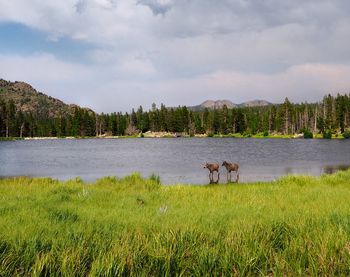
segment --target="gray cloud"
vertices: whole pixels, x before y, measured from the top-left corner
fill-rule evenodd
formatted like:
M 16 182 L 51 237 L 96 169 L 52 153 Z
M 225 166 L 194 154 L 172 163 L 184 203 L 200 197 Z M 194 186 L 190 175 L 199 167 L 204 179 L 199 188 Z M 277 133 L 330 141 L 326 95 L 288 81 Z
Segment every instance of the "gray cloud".
M 86 8 L 87 4 L 87 1 L 85 0 L 79 0 L 75 5 L 74 7 L 76 8 L 76 12 L 80 14 L 83 13 Z
M 172 1 L 170 0 L 140 0 L 136 3 L 139 4 L 144 5 L 149 7 L 152 11 L 154 15 L 156 15 L 160 14 L 164 15 L 171 9 L 172 5 Z

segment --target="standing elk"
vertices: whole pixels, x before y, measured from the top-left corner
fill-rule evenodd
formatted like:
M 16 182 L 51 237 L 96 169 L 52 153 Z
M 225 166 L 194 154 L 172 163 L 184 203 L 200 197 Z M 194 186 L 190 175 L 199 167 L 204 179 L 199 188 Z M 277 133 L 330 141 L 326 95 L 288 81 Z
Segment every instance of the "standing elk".
M 207 168 L 209 171 L 209 176 L 210 184 L 214 184 L 213 183 L 217 184 L 219 181 L 220 174 L 219 171 L 219 167 L 220 167 L 218 163 L 210 163 L 206 162 L 203 166 L 203 168 Z M 217 179 L 218 180 L 214 181 L 214 174 L 215 170 L 217 173 Z
M 239 179 L 239 171 L 238 173 L 239 168 L 239 164 L 234 163 L 230 163 L 226 161 L 223 161 L 222 166 L 226 166 L 225 167 L 227 171 L 227 181 L 230 182 L 231 182 L 231 176 L 232 178 L 231 173 L 232 171 L 236 172 L 236 183 L 238 183 Z

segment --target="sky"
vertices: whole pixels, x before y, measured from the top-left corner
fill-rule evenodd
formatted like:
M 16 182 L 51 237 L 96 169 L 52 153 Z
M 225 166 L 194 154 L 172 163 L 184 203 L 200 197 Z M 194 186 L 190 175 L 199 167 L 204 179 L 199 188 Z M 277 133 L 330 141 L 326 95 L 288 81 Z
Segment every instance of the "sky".
M 161 102 L 167 106 L 196 105 L 208 99 L 227 99 L 237 103 L 258 99 L 262 99 L 279 104 L 287 97 L 293 102 L 314 102 L 322 99 L 325 94 L 350 93 L 350 0 L 145 0 L 0 0 L 0 78 L 13 81 L 26 81 L 39 91 L 67 102 L 91 108 L 98 112 L 128 111 L 141 105 L 148 110 L 153 102 L 160 106 Z

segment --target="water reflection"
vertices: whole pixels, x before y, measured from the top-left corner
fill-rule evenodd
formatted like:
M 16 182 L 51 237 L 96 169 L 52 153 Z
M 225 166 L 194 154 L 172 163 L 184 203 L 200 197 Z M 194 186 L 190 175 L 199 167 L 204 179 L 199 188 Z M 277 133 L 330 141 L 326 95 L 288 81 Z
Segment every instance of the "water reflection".
M 332 174 L 337 172 L 338 171 L 344 171 L 349 169 L 350 167 L 350 165 L 328 165 L 323 167 L 323 173 L 328 174 Z

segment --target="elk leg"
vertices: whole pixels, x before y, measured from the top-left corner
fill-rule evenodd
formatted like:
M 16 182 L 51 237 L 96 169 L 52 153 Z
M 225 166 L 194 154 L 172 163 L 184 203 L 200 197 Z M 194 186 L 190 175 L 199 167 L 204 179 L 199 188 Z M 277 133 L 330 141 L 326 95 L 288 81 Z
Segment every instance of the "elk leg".
M 220 173 L 218 172 L 217 181 L 218 184 L 220 177 Z
M 238 183 L 239 179 L 239 174 L 237 170 L 236 172 L 236 183 Z

